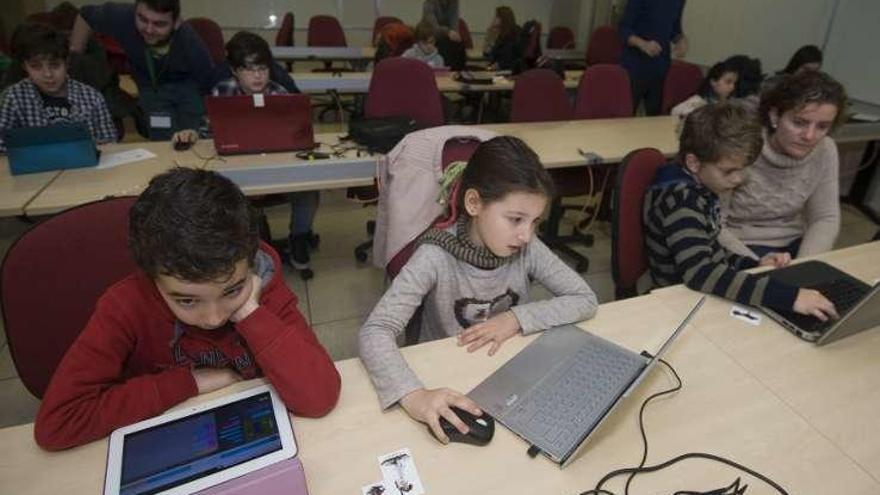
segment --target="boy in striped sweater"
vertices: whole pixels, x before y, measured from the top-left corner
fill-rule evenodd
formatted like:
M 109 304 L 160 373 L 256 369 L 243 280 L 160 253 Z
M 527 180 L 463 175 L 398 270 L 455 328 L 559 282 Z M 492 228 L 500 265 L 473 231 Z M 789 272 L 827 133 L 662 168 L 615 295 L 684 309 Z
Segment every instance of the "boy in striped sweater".
M 660 167 L 644 202 L 643 218 L 650 271 L 655 286 L 666 286 L 684 282 L 689 288 L 755 306 L 765 306 L 780 310 L 791 310 L 825 320 L 838 317 L 833 304 L 817 291 L 788 285 L 760 276 L 740 271 L 758 266 L 784 267 L 792 260 L 787 253 L 771 253 L 758 260 L 732 253 L 720 243 L 721 225 L 719 195 L 728 194 L 747 179 L 745 168 L 755 160 L 763 146 L 762 129 L 756 115 L 741 106 L 731 103 L 719 103 L 705 106 L 693 112 L 685 121 L 680 139 L 679 162 Z

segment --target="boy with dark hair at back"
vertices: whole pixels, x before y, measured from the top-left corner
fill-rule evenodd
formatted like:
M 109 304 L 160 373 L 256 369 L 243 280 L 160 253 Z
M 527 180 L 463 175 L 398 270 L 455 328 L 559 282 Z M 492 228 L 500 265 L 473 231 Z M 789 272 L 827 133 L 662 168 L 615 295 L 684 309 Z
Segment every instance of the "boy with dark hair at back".
M 258 94 L 277 95 L 299 92 L 293 80 L 274 60 L 268 43 L 258 35 L 245 31 L 239 31 L 226 44 L 227 78 L 218 82 L 211 91 L 212 96 L 233 96 Z M 291 209 L 288 241 L 290 254 L 288 259 L 293 267 L 306 279 L 311 278 L 310 251 L 318 241 L 318 237 L 312 230 L 315 214 L 320 202 L 319 191 L 301 191 L 287 194 Z M 175 133 L 171 140 L 175 143 L 195 143 L 200 135 L 193 129 L 187 129 Z M 208 126 L 206 122 L 201 130 L 204 135 L 208 133 Z
M 115 429 L 154 416 L 191 397 L 225 387 L 240 380 L 264 376 L 275 387 L 288 409 L 299 415 L 316 417 L 326 414 L 335 405 L 341 388 L 337 369 L 297 308 L 297 298 L 285 285 L 278 256 L 271 247 L 259 242 L 257 216 L 240 190 L 228 179 L 212 171 L 177 168 L 154 177 L 129 212 L 129 247 L 139 270 L 109 288 L 101 297 L 87 326 L 69 349 L 53 375 L 37 416 L 34 435 L 39 446 L 52 450 L 68 448 L 101 438 Z
M 728 194 L 747 179 L 745 168 L 755 161 L 763 145 L 762 128 L 756 114 L 741 105 L 732 103 L 718 103 L 701 107 L 690 114 L 685 121 L 680 139 L 679 162 L 660 168 L 652 186 L 646 193 L 643 214 L 645 239 L 651 276 L 655 286 L 667 286 L 684 282 L 691 289 L 734 300 L 740 303 L 811 315 L 824 320 L 837 316 L 832 303 L 815 290 L 795 287 L 771 279 L 740 271 L 758 266 L 786 266 L 792 258 L 786 253 L 771 253 L 758 260 L 735 254 L 720 244 L 721 226 L 719 196 Z
M 27 77 L 6 89 L 0 98 L 0 152 L 4 149 L 2 134 L 7 129 L 22 127 L 39 127 L 67 123 L 85 123 L 96 143 L 114 142 L 117 137 L 116 130 L 103 96 L 95 89 L 69 77 L 67 71 L 68 48 L 66 37 L 60 32 L 44 24 L 23 24 L 15 31 L 12 41 L 12 51 L 15 62 L 21 66 Z
M 430 23 L 422 20 L 415 28 L 415 44 L 405 51 L 402 56 L 406 58 L 414 58 L 424 62 L 433 68 L 440 68 L 444 67 L 444 61 L 436 46 L 436 28 Z

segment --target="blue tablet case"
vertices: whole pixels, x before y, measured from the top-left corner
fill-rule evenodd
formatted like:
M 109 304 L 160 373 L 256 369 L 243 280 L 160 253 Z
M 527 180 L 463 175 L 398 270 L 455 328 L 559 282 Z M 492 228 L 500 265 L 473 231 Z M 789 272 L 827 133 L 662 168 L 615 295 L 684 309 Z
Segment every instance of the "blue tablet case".
M 15 175 L 65 169 L 95 166 L 99 163 L 97 151 L 88 128 L 83 124 L 61 124 L 45 127 L 30 127 L 9 129 L 4 132 L 4 140 L 7 150 L 11 174 Z

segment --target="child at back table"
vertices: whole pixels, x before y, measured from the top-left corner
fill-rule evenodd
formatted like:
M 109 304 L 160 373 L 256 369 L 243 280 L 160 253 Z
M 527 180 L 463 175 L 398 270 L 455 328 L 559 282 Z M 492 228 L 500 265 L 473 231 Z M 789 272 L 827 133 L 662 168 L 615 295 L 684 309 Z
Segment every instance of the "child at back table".
M 738 73 L 735 68 L 724 62 L 719 62 L 712 66 L 703 81 L 696 94 L 675 106 L 671 111 L 672 115 L 683 118 L 696 109 L 707 104 L 726 100 L 733 95 L 738 79 Z
M 534 235 L 536 226 L 552 194 L 553 182 L 533 151 L 518 138 L 497 137 L 479 145 L 464 170 L 457 199 L 459 217 L 454 225 L 445 229 L 429 229 L 418 240 L 419 246 L 372 312 L 359 333 L 360 354 L 384 409 L 398 402 L 413 419 L 426 423 L 442 443 L 448 441 L 438 422 L 443 416 L 463 434 L 469 430 L 449 407 L 455 406 L 478 416 L 482 413 L 476 404 L 461 393 L 447 388 L 426 389 L 406 363 L 397 347 L 396 341 L 417 309 L 422 306 L 420 341 L 454 336 L 470 353 L 489 344 L 490 356 L 508 339 L 519 333 L 527 334 L 593 317 L 597 308 L 596 296 L 583 279 L 555 255 Z M 529 286 L 533 279 L 554 294 L 552 299 L 529 302 Z
M 763 146 L 761 126 L 756 114 L 738 103 L 717 103 L 698 108 L 686 118 L 680 140 L 679 162 L 660 168 L 644 200 L 643 220 L 650 272 L 655 287 L 684 283 L 691 289 L 735 300 L 740 303 L 811 315 L 823 320 L 837 316 L 833 304 L 816 290 L 794 287 L 771 279 L 740 271 L 758 266 L 786 266 L 792 258 L 786 253 L 770 253 L 758 260 L 733 253 L 720 244 L 721 228 L 719 195 L 728 194 L 746 180 L 746 167 L 753 162 Z
M 264 376 L 275 387 L 287 408 L 297 415 L 322 416 L 334 407 L 340 391 L 340 378 L 334 364 L 297 307 L 297 299 L 284 283 L 280 260 L 272 248 L 259 242 L 257 216 L 242 193 L 230 180 L 212 171 L 178 168 L 154 177 L 130 210 L 129 245 L 138 270 L 110 287 L 99 299 L 89 321 L 55 370 L 36 418 L 34 433 L 38 445 L 51 450 L 68 448 L 101 438 L 116 429 L 159 414 L 188 398 L 225 387 L 240 380 Z

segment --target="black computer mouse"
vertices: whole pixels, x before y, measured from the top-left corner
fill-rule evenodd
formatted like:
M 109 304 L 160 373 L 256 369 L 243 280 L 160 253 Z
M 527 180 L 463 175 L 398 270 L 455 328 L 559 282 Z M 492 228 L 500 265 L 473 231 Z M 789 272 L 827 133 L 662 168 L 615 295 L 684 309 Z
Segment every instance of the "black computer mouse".
M 451 407 L 452 411 L 470 428 L 468 434 L 463 434 L 451 423 L 443 417 L 440 418 L 440 424 L 444 432 L 450 440 L 452 442 L 466 443 L 471 445 L 484 446 L 490 442 L 494 434 L 495 422 L 493 418 L 484 412 L 481 416 L 475 416 L 464 410 L 455 407 Z
M 176 151 L 185 151 L 189 149 L 195 144 L 191 141 L 175 141 L 173 144 L 173 149 Z

